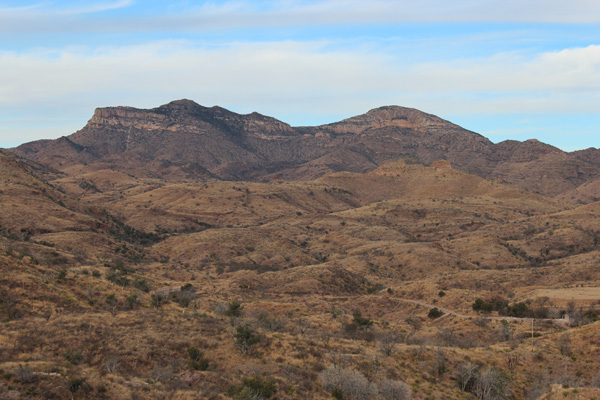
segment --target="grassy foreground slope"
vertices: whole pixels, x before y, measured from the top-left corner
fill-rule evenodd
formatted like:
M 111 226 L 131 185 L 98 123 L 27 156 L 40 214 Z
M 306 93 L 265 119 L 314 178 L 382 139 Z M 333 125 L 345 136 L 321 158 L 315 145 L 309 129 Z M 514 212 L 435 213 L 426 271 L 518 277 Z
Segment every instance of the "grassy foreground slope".
M 597 320 L 600 283 L 600 203 L 578 206 L 453 170 L 444 161 L 425 167 L 395 161 L 366 174 L 340 173 L 327 175 L 315 181 L 255 183 L 243 182 L 170 183 L 104 170 L 73 176 L 56 175 L 45 180 L 16 159 L 2 156 L 0 262 L 2 269 L 0 292 L 0 398 L 154 398 L 158 399 L 233 398 L 323 399 L 402 398 L 429 399 L 510 398 L 593 398 L 598 395 L 600 342 Z M 556 323 L 545 319 L 559 319 L 566 311 L 571 321 Z M 532 342 L 531 317 L 536 317 Z

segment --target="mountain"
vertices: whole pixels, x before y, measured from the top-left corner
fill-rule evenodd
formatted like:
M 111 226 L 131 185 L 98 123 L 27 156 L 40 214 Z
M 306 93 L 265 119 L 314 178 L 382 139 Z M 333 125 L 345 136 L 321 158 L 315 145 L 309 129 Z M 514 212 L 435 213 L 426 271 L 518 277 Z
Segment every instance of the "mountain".
M 11 150 L 17 155 L 43 163 L 71 175 L 111 169 L 142 178 L 152 178 L 175 182 L 217 180 L 267 181 L 273 179 L 298 180 L 315 179 L 327 173 L 344 171 L 364 173 L 373 170 L 388 160 L 400 158 L 426 165 L 441 159 L 449 161 L 453 168 L 487 178 L 497 179 L 552 196 L 564 194 L 600 176 L 600 151 L 593 149 L 583 152 L 567 153 L 555 147 L 533 140 L 523 142 L 507 141 L 495 144 L 482 136 L 430 114 L 413 109 L 395 106 L 385 106 L 339 122 L 313 127 L 294 127 L 270 117 L 256 113 L 241 115 L 219 107 L 206 108 L 189 100 L 179 100 L 156 108 L 147 110 L 124 107 L 99 108 L 84 128 L 68 137 L 27 143 Z

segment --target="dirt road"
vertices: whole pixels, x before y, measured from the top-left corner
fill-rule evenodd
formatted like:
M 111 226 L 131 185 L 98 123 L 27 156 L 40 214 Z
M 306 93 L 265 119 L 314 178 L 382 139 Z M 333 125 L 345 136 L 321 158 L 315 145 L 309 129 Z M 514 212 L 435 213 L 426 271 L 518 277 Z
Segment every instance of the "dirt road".
M 417 305 L 430 308 L 436 308 L 446 314 L 469 319 L 475 318 L 479 318 L 498 321 L 502 320 L 511 321 L 532 321 L 533 318 L 506 317 L 498 316 L 499 317 L 491 316 L 467 315 L 458 313 L 454 311 L 435 305 L 429 304 L 421 301 L 408 299 L 397 298 L 396 300 L 403 302 Z M 540 321 L 547 321 L 552 322 L 558 324 L 566 324 L 568 321 L 564 319 L 543 319 L 535 318 L 533 320 Z

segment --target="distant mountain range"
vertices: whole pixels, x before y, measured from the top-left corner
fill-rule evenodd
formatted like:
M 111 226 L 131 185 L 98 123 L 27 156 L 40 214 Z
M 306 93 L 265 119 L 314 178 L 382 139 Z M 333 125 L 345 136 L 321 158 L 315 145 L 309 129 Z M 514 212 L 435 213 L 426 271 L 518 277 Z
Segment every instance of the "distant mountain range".
M 155 178 L 173 182 L 215 180 L 269 181 L 273 179 L 296 180 L 314 179 L 328 173 L 344 171 L 369 172 L 391 159 L 404 159 L 410 162 L 427 165 L 439 160 L 447 160 L 456 169 L 490 179 L 502 180 L 542 194 L 588 203 L 600 199 L 600 150 L 593 148 L 569 153 L 535 140 L 520 142 L 511 140 L 495 144 L 482 136 L 430 114 L 413 109 L 395 106 L 380 107 L 361 115 L 330 124 L 312 127 L 293 127 L 276 119 L 256 113 L 241 115 L 219 107 L 206 108 L 190 100 L 179 100 L 150 110 L 127 107 L 98 108 L 85 127 L 71 135 L 54 140 L 34 141 L 9 150 L 17 155 L 41 163 L 68 174 L 91 172 L 104 169 L 112 169 L 140 178 Z

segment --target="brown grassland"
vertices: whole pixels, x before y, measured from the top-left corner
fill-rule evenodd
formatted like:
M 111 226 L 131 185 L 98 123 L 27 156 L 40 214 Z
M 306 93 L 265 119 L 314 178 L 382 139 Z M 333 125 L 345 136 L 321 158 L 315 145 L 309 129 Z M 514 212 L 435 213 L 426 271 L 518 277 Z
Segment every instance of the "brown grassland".
M 161 179 L 138 178 L 108 169 L 68 175 L 0 154 L 0 399 L 332 399 L 405 399 L 600 399 L 600 235 L 600 203 L 578 204 L 454 170 L 444 161 L 425 167 L 396 160 L 366 174 L 340 172 L 309 181 L 170 183 Z

